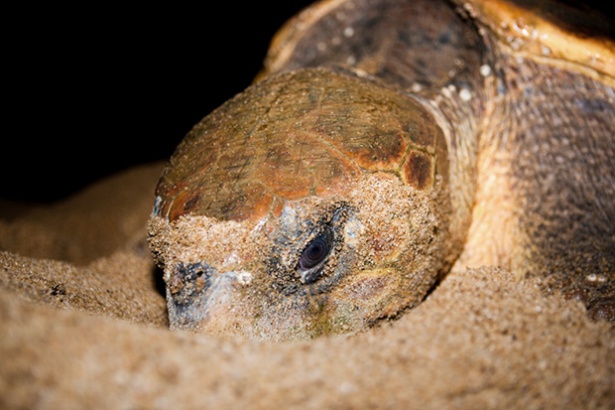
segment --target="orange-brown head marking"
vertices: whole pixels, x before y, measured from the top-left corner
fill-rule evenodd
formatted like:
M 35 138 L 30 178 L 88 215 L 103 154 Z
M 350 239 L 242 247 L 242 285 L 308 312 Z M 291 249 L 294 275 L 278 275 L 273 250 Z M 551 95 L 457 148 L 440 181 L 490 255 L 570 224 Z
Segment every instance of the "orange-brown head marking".
M 310 196 L 325 197 L 345 194 L 350 182 L 365 172 L 383 171 L 397 175 L 401 180 L 417 189 L 426 189 L 433 186 L 436 166 L 436 144 L 442 144 L 443 136 L 420 104 L 407 96 L 347 72 L 321 69 L 314 69 L 274 76 L 228 102 L 197 125 L 177 149 L 157 188 L 156 194 L 160 199 L 157 213 L 173 221 L 184 215 L 205 215 L 222 220 L 258 220 L 271 211 L 276 198 L 281 201 L 296 200 Z

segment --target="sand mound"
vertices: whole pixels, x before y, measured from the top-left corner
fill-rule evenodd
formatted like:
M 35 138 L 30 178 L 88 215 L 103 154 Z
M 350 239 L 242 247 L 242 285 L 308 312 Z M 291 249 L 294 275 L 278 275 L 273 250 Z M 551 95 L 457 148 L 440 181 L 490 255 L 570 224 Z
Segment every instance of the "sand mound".
M 510 274 L 490 267 L 451 274 L 424 303 L 397 321 L 355 336 L 323 338 L 308 342 L 279 344 L 238 342 L 167 330 L 164 298 L 144 241 L 146 223 L 153 201 L 153 189 L 162 165 L 153 163 L 110 178 L 55 206 L 25 208 L 11 204 L 0 204 L 0 266 L 0 408 L 378 408 L 615 408 L 615 332 L 609 324 L 589 322 L 581 305 L 556 296 L 544 297 L 532 281 L 518 281 Z

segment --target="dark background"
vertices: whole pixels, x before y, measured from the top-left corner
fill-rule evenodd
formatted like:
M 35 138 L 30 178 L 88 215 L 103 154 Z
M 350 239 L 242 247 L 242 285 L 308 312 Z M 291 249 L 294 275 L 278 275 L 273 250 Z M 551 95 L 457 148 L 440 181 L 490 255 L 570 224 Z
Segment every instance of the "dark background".
M 3 11 L 3 115 L 0 151 L 0 199 L 40 202 L 51 202 L 65 197 L 98 179 L 138 164 L 167 159 L 175 147 L 192 126 L 213 109 L 248 86 L 261 67 L 270 39 L 285 21 L 311 2 L 307 0 L 289 0 L 281 2 L 254 1 L 243 4 L 232 2 L 195 6 L 167 5 L 143 7 L 89 3 L 85 6 L 21 6 Z
M 141 8 L 87 3 L 87 8 L 48 6 L 25 6 L 4 13 L 3 20 L 10 25 L 3 39 L 2 64 L 4 68 L 2 131 L 0 149 L 0 199 L 42 202 L 58 200 L 103 177 L 138 164 L 167 159 L 190 128 L 213 109 L 249 85 L 260 69 L 272 36 L 285 21 L 308 4 L 309 0 L 291 0 L 279 3 L 215 1 L 208 5 L 184 6 L 166 4 Z

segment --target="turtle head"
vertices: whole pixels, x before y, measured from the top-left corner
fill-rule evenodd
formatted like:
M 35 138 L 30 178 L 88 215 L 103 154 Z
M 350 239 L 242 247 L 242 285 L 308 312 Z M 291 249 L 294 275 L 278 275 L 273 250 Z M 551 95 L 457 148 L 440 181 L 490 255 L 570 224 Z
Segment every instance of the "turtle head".
M 312 69 L 276 75 L 248 88 L 200 122 L 179 146 L 159 181 L 155 208 L 150 221 L 150 246 L 164 272 L 170 321 L 173 328 L 189 328 L 208 333 L 252 339 L 284 340 L 359 331 L 420 303 L 456 255 L 451 242 L 446 146 L 443 136 L 426 109 L 412 98 L 351 73 L 330 69 Z

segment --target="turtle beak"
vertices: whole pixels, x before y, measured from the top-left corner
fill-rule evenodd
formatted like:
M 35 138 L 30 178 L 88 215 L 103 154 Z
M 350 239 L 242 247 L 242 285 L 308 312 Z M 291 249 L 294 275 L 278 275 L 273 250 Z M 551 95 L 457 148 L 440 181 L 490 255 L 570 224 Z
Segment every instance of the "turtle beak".
M 190 329 L 195 330 L 208 327 L 212 321 L 218 322 L 233 311 L 232 306 L 233 295 L 235 287 L 248 284 L 252 276 L 246 271 L 233 271 L 221 273 L 207 264 L 202 262 L 190 264 L 177 264 L 167 278 L 167 302 L 170 324 L 172 329 Z

